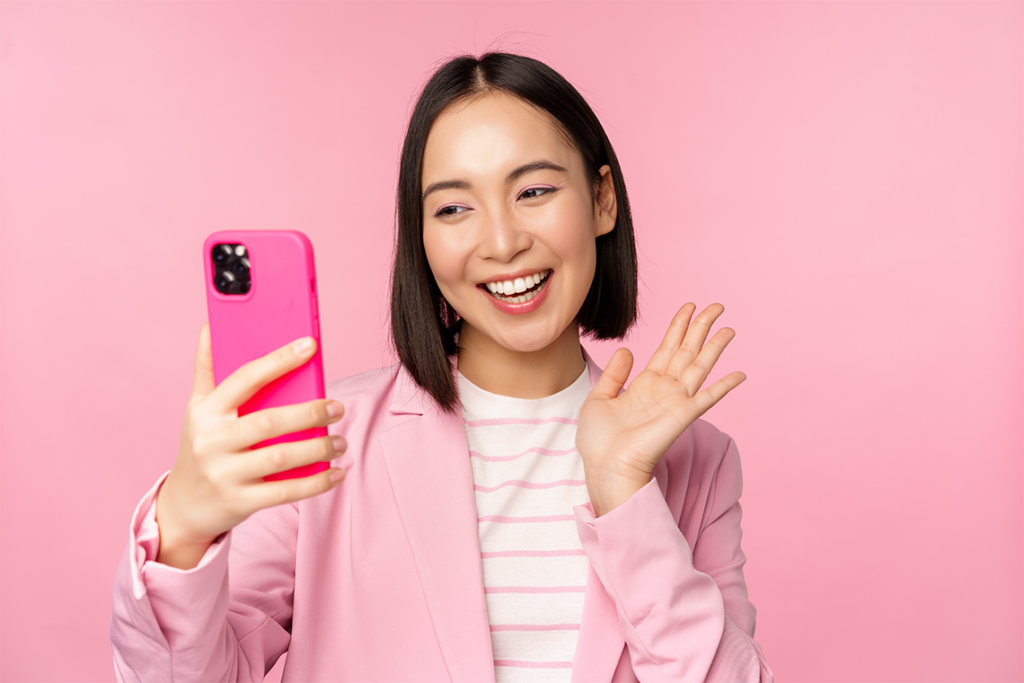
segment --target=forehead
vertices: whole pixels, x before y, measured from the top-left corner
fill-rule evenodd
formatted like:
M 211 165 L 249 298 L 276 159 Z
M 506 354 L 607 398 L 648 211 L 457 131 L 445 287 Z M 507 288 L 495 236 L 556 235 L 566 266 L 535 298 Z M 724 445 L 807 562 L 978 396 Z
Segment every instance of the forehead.
M 552 161 L 572 170 L 582 170 L 582 157 L 569 142 L 563 128 L 549 113 L 515 96 L 496 91 L 451 105 L 438 116 L 430 131 L 424 152 L 423 169 L 424 184 L 448 177 L 471 175 L 503 174 L 511 168 L 540 159 Z

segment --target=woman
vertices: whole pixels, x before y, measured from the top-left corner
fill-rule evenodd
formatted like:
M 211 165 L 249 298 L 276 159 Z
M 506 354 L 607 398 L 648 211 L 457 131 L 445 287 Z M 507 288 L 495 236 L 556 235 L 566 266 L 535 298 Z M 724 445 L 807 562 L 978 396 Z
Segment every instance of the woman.
M 725 327 L 704 343 L 722 306 L 711 306 L 694 319 L 691 303 L 680 309 L 648 367 L 622 392 L 633 360 L 624 348 L 615 353 L 603 375 L 584 352 L 579 336 L 622 337 L 636 318 L 636 262 L 627 196 L 615 155 L 596 117 L 572 86 L 540 61 L 496 53 L 452 60 L 434 75 L 417 102 L 404 145 L 399 183 L 399 231 L 392 290 L 392 330 L 401 364 L 330 384 L 327 399 L 238 418 L 235 409 L 264 384 L 309 360 L 314 348 L 304 339 L 252 363 L 213 388 L 207 328 L 200 337 L 194 389 L 175 466 L 140 503 L 115 591 L 112 639 L 121 680 L 258 680 L 287 651 L 285 680 L 580 680 L 771 680 L 771 673 L 753 640 L 754 610 L 746 595 L 740 546 L 740 464 L 732 440 L 697 418 L 745 378 L 738 371 L 699 391 L 733 332 Z M 249 446 L 276 435 L 331 424 L 329 437 L 250 451 Z M 331 470 L 303 479 L 264 483 L 266 474 L 329 458 Z

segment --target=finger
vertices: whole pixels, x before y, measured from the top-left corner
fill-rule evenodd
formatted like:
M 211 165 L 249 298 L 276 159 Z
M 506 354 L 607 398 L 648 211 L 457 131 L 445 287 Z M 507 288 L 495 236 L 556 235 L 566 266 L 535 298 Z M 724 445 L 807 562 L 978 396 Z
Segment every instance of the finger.
M 666 371 L 674 377 L 680 378 L 683 372 L 694 360 L 700 353 L 704 346 L 707 335 L 716 319 L 724 312 L 724 307 L 720 304 L 712 304 L 700 313 L 686 331 L 685 336 L 671 360 Z
M 303 403 L 263 409 L 243 416 L 230 422 L 206 444 L 211 448 L 228 452 L 237 452 L 268 439 L 312 428 L 326 426 L 340 420 L 344 412 L 344 406 L 339 402 L 327 399 L 319 399 Z
M 279 348 L 264 356 L 243 365 L 221 382 L 210 396 L 212 407 L 223 412 L 227 412 L 236 409 L 267 384 L 308 362 L 314 356 L 316 344 L 312 337 L 304 337 Z
M 345 475 L 345 471 L 338 468 L 332 468 L 323 472 L 300 478 L 262 482 L 246 487 L 244 494 L 250 509 L 257 510 L 293 502 L 326 492 L 334 488 L 341 482 Z
M 694 398 L 698 413 L 698 417 L 703 414 L 746 379 L 746 376 L 743 372 L 737 371 L 730 374 L 714 383 L 706 389 L 698 393 Z
M 678 310 L 672 320 L 660 346 L 655 352 L 647 366 L 647 369 L 653 370 L 661 374 L 665 373 L 673 356 L 681 343 L 687 330 L 696 307 L 694 303 L 687 303 Z
M 710 374 L 714 366 L 727 346 L 736 336 L 735 331 L 730 328 L 722 328 L 706 343 L 697 356 L 679 375 L 679 380 L 692 396 L 700 390 L 701 386 Z
M 265 476 L 318 462 L 329 461 L 342 454 L 348 448 L 344 437 L 330 435 L 297 441 L 279 443 L 243 453 L 229 459 L 230 476 L 234 481 L 245 482 L 260 482 Z
M 608 399 L 615 398 L 619 394 L 628 378 L 633 362 L 632 352 L 625 348 L 619 348 L 615 352 L 588 397 Z
M 194 363 L 194 375 L 192 396 L 190 402 L 203 399 L 213 391 L 215 384 L 213 371 L 209 324 L 204 322 L 200 332 L 199 341 Z

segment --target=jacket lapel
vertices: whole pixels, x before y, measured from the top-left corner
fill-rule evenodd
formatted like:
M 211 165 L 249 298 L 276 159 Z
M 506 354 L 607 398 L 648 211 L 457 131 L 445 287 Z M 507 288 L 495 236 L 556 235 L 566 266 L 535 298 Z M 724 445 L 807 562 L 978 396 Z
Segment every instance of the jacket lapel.
M 590 566 L 584 597 L 581 625 L 571 680 L 575 683 L 590 683 L 611 681 L 625 645 L 625 639 L 620 627 L 615 603 L 607 593 L 595 571 Z
M 380 440 L 386 466 L 443 656 L 453 681 L 494 681 L 493 659 L 482 576 L 476 506 L 464 424 L 460 416 L 442 413 L 402 369 L 399 373 L 390 410 L 411 415 L 408 420 L 381 435 Z
M 409 419 L 380 436 L 383 455 L 403 524 L 406 531 L 441 650 L 453 681 L 495 681 L 493 658 L 481 567 L 477 515 L 464 423 L 459 415 L 443 414 L 403 369 L 398 372 L 390 412 L 410 415 Z M 581 627 L 571 680 L 590 683 L 611 680 L 625 645 L 615 605 L 592 568 L 588 570 Z M 594 386 L 602 371 L 584 349 L 584 354 Z
M 611 681 L 625 645 L 625 639 L 619 623 L 616 607 L 593 568 L 589 567 L 585 591 L 581 624 L 571 681 L 585 683 Z M 596 385 L 602 371 L 584 348 L 583 354 L 589 368 L 592 386 Z

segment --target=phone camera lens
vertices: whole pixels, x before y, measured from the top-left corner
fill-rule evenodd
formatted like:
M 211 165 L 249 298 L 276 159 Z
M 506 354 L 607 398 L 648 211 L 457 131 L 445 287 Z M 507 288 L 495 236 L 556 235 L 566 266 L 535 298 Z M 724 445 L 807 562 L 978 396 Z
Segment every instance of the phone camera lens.
M 212 253 L 212 258 L 215 264 L 221 265 L 225 263 L 233 253 L 233 250 L 230 245 L 224 244 L 219 244 L 214 246 Z
M 227 294 L 231 293 L 232 288 L 236 281 L 235 277 L 229 270 L 218 273 L 215 279 L 215 286 L 220 293 Z
M 230 269 L 235 276 L 240 279 L 247 279 L 249 274 L 249 268 L 242 260 L 238 260 L 231 264 Z

